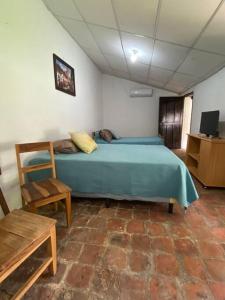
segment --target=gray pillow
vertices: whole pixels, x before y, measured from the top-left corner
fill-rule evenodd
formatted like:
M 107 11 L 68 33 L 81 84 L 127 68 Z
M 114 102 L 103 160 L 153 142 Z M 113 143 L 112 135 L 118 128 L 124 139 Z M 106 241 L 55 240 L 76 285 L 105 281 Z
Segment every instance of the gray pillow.
M 113 138 L 111 131 L 107 129 L 102 129 L 104 130 L 100 130 L 99 134 L 101 138 L 108 142 L 108 143 L 112 143 L 111 142 Z
M 81 151 L 74 145 L 74 144 L 71 139 L 63 139 L 65 140 L 60 140 L 53 142 L 54 153 L 57 154 L 61 153 L 64 154 L 71 154 L 76 153 Z
M 112 138 L 117 140 L 121 138 L 120 136 L 115 133 L 116 132 L 111 131 L 112 135 Z

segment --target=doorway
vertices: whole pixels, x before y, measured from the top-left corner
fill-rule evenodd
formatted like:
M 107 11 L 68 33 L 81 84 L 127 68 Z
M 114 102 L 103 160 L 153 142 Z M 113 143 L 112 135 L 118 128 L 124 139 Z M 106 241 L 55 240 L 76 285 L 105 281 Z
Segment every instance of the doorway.
M 192 94 L 184 97 L 184 101 L 183 116 L 182 136 L 181 139 L 181 148 L 185 150 L 186 150 L 187 146 L 188 136 L 189 133 L 190 135 L 191 127 L 192 107 L 193 103 L 193 94 Z
M 159 134 L 164 138 L 164 142 L 167 147 L 171 149 L 186 149 L 187 143 L 187 134 L 190 133 L 191 122 L 192 106 L 193 93 L 187 95 L 179 97 L 160 97 L 159 106 Z

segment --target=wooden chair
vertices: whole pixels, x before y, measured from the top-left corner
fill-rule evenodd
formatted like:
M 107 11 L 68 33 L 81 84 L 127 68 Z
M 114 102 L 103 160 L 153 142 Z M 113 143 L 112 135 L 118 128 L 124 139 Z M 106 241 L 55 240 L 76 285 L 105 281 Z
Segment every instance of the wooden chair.
M 47 257 L 43 258 L 43 262 L 41 264 L 16 293 L 11 299 L 18 300 L 22 299 L 24 295 L 28 290 L 48 267 L 52 275 L 56 275 L 57 267 L 56 232 L 55 226 L 56 220 L 21 210 L 14 210 L 8 214 L 2 219 L 0 221 L 0 284 L 11 274 L 29 257 L 40 247 L 46 242 L 48 243 L 48 253 Z
M 0 188 L 0 206 L 6 216 L 0 220 L 0 284 L 24 262 L 29 257 L 33 254 L 35 250 L 42 246 L 44 242 L 48 242 L 48 254 L 46 258 L 44 258 L 42 263 L 38 268 L 16 293 L 11 299 L 18 300 L 22 299 L 24 295 L 28 290 L 47 268 L 50 268 L 51 275 L 55 275 L 57 268 L 56 232 L 55 226 L 56 220 L 41 216 L 36 215 L 22 210 L 15 210 L 10 213 L 8 206 Z M 1 176 L 1 169 L 0 174 Z
M 56 203 L 61 200 L 65 200 L 67 223 L 68 228 L 72 222 L 71 215 L 71 189 L 66 185 L 57 179 L 56 178 L 55 162 L 54 157 L 53 144 L 50 142 L 40 142 L 38 143 L 16 144 L 16 151 L 18 171 L 19 175 L 19 179 L 21 190 L 23 205 L 31 209 L 31 211 L 35 211 L 39 207 L 46 205 L 50 203 Z M 38 164 L 30 166 L 22 166 L 20 153 L 25 153 L 41 151 L 45 151 L 49 151 L 50 156 L 50 160 L 48 163 Z M 44 180 L 36 181 L 32 181 L 25 184 L 25 174 L 35 171 L 41 170 L 45 170 L 50 168 L 52 172 L 52 177 Z

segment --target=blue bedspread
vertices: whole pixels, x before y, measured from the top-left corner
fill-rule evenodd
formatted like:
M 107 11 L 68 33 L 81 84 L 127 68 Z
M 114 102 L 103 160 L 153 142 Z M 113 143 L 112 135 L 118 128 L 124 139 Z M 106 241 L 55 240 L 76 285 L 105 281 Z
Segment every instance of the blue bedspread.
M 151 137 L 122 137 L 119 139 L 113 139 L 110 144 L 128 144 L 145 145 L 164 145 L 164 142 L 162 138 L 158 136 L 153 136 Z M 99 137 L 96 137 L 95 140 L 97 144 L 109 144 L 108 142 L 103 139 Z
M 125 145 L 107 145 L 101 144 L 92 154 L 86 154 L 82 152 L 75 154 L 61 154 L 55 155 L 57 177 L 71 187 L 74 193 L 110 194 L 115 195 L 125 195 L 147 197 L 175 197 L 181 205 L 186 207 L 192 202 L 198 198 L 198 195 L 188 170 L 183 162 L 165 146 Z M 29 160 L 29 164 L 43 163 L 49 160 L 49 155 L 45 152 Z M 37 177 L 32 179 L 38 179 Z

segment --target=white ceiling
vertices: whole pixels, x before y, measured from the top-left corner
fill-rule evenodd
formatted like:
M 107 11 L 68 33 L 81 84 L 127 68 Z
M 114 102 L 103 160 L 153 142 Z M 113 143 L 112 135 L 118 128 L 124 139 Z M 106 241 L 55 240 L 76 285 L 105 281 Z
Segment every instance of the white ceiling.
M 190 88 L 213 74 L 225 66 L 225 0 L 116 0 L 43 0 L 47 7 L 99 68 L 102 72 L 179 93 L 183 93 Z M 129 60 L 133 49 L 138 50 L 138 59 L 134 64 Z

